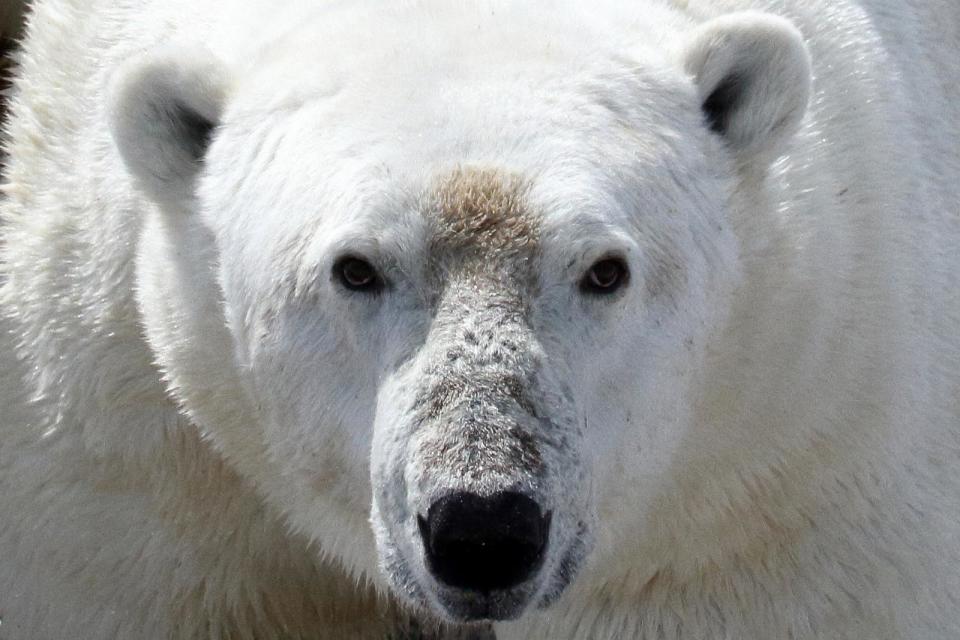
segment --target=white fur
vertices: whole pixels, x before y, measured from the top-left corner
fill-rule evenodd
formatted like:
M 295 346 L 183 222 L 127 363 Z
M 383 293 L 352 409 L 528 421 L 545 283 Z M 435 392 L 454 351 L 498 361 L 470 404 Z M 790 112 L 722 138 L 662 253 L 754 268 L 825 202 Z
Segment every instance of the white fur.
M 450 3 L 428 0 L 407 3 L 209 0 L 41 0 L 34 8 L 9 123 L 0 251 L 0 487 L 0 638 L 291 638 L 383 637 L 416 616 L 427 627 L 448 616 L 420 556 L 414 517 L 444 490 L 522 488 L 555 512 L 552 546 L 520 619 L 493 624 L 497 638 L 949 639 L 960 636 L 960 279 L 958 208 L 960 109 L 948 91 L 959 81 L 960 12 L 950 0 L 915 4 L 888 0 L 736 0 Z M 528 207 L 540 216 L 537 294 L 525 317 L 492 333 L 521 345 L 503 368 L 528 371 L 540 407 L 565 438 L 528 424 L 548 471 L 506 470 L 477 475 L 469 469 L 424 464 L 426 444 L 456 433 L 415 428 L 415 396 L 440 375 L 436 365 L 470 328 L 486 329 L 491 289 L 425 284 L 432 228 L 424 209 L 432 183 L 456 167 L 494 168 L 526 180 Z M 344 252 L 369 256 L 391 281 L 389 292 L 374 300 L 339 290 L 330 269 Z M 612 252 L 624 257 L 633 276 L 622 296 L 602 303 L 585 299 L 575 285 L 594 260 Z M 722 136 L 709 131 L 699 107 L 734 69 L 747 77 Z M 218 124 L 212 146 L 199 163 L 175 118 L 179 104 Z M 557 602 L 537 608 L 560 583 L 561 550 L 579 541 L 579 570 Z M 511 408 L 490 405 L 498 419 L 515 420 Z
M 733 76 L 743 95 L 734 106 L 725 127 L 724 135 L 737 154 L 751 160 L 758 155 L 765 156 L 779 152 L 779 145 L 795 132 L 806 110 L 811 84 L 809 55 L 803 43 L 802 35 L 788 20 L 759 12 L 736 12 L 705 22 L 690 38 L 684 55 L 686 71 L 695 79 L 701 101 L 706 101 L 725 80 Z

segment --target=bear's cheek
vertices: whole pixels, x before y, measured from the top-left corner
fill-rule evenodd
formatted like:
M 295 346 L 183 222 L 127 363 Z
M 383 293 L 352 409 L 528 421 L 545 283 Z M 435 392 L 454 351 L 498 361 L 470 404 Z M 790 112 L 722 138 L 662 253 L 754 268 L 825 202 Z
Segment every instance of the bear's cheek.
M 262 346 L 253 355 L 250 370 L 251 387 L 258 411 L 257 420 L 264 432 L 264 444 L 271 457 L 282 462 L 304 491 L 340 502 L 356 510 L 366 511 L 369 507 L 370 443 L 376 402 L 374 382 L 363 364 L 343 358 L 336 336 L 324 341 L 314 338 L 293 332 L 279 326 L 273 336 L 275 344 L 269 348 Z

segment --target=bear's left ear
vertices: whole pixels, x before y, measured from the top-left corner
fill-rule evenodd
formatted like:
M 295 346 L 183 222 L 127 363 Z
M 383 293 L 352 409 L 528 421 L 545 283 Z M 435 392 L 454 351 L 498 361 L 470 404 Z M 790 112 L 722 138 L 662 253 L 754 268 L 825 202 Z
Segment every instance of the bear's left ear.
M 215 128 L 220 122 L 228 81 L 226 70 L 208 50 L 198 47 L 171 47 L 148 53 L 125 64 L 113 79 L 110 90 L 110 127 L 113 138 L 128 169 L 143 189 L 162 205 L 176 209 L 190 208 L 198 177 Z
M 721 135 L 739 160 L 748 163 L 765 162 L 773 159 L 783 143 L 795 132 L 807 108 L 812 82 L 810 55 L 798 29 L 786 19 L 760 12 L 737 12 L 710 20 L 695 29 L 684 51 L 684 69 L 696 82 L 702 111 L 711 130 Z

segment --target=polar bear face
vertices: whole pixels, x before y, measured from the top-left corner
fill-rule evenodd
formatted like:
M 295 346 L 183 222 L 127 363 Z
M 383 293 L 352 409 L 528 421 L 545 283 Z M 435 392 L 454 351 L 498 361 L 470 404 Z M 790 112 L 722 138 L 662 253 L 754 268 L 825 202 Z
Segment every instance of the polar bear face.
M 146 195 L 157 204 L 145 225 L 138 267 L 141 309 L 149 339 L 175 399 L 231 461 L 294 526 L 359 575 L 384 581 L 400 598 L 449 620 L 511 619 L 556 599 L 585 563 L 615 559 L 673 476 L 707 342 L 724 318 L 738 273 L 737 243 L 730 230 L 730 193 L 740 174 L 762 164 L 802 114 L 810 74 L 805 51 L 794 28 L 776 18 L 748 13 L 720 19 L 675 36 L 687 45 L 670 51 L 595 52 L 574 35 L 497 32 L 482 46 L 460 47 L 456 28 L 475 28 L 469 19 L 436 26 L 453 32 L 446 57 L 430 46 L 406 47 L 400 61 L 391 43 L 308 77 L 292 58 L 272 53 L 242 74 L 199 50 L 156 52 L 124 69 L 114 86 L 113 131 L 123 158 Z M 343 47 L 332 34 L 323 47 Z

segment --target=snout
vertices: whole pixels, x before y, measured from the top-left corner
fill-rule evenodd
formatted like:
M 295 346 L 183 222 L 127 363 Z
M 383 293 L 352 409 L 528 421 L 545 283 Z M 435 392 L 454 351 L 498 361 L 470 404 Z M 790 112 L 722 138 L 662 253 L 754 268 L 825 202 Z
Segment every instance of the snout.
M 438 581 L 453 588 L 485 594 L 498 590 L 510 589 L 526 581 L 541 567 L 549 537 L 551 513 L 544 514 L 534 500 L 518 492 L 500 492 L 487 497 L 468 492 L 456 492 L 439 499 L 430 506 L 426 517 L 417 517 L 429 570 Z

